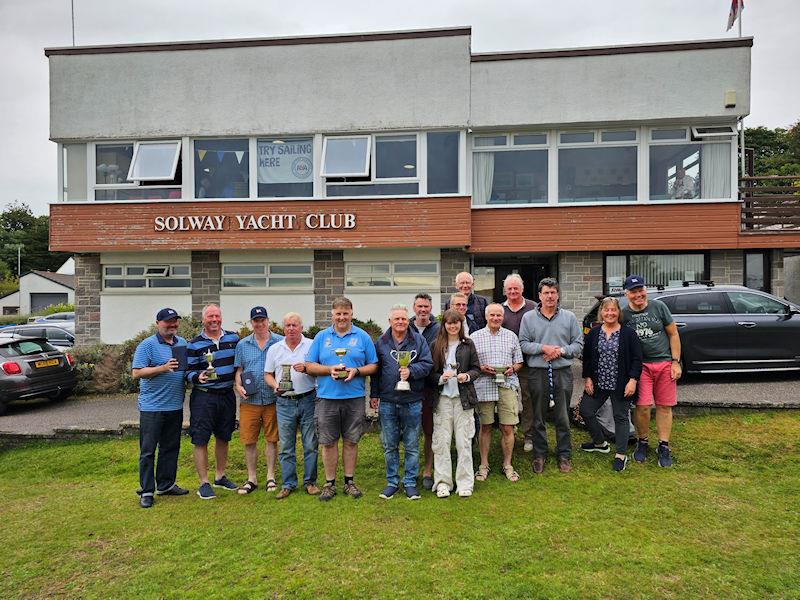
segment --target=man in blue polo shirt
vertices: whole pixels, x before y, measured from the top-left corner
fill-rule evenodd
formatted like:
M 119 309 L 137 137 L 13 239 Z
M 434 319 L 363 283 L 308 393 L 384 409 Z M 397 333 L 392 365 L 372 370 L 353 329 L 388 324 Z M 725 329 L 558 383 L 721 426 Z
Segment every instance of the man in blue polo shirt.
M 184 383 L 184 373 L 173 354 L 173 348 L 186 347 L 186 340 L 176 334 L 180 317 L 174 309 L 164 308 L 156 314 L 157 333 L 145 339 L 137 346 L 132 363 L 132 377 L 141 381 L 138 405 L 140 413 L 140 457 L 139 461 L 140 503 L 141 508 L 151 508 L 154 494 L 179 496 L 187 494 L 188 490 L 182 488 L 176 484 L 176 476 L 181 434 L 185 388 Z M 158 449 L 158 464 L 154 459 Z
M 201 499 L 212 499 L 216 497 L 208 478 L 208 443 L 213 432 L 215 439 L 215 478 L 212 486 L 230 491 L 237 490 L 238 486 L 224 475 L 227 464 L 229 442 L 235 427 L 236 411 L 236 399 L 233 389 L 235 348 L 240 339 L 235 332 L 221 329 L 222 317 L 220 309 L 216 304 L 209 304 L 202 309 L 202 330 L 188 345 L 188 368 L 185 378 L 194 385 L 190 397 L 190 434 L 193 447 L 193 458 L 201 485 L 197 493 Z
M 366 332 L 352 324 L 352 302 L 344 297 L 337 297 L 332 304 L 332 326 L 321 331 L 315 336 L 306 359 L 306 372 L 317 377 L 318 399 L 315 408 L 315 419 L 322 453 L 326 482 L 319 497 L 320 501 L 330 501 L 336 494 L 335 479 L 338 462 L 338 441 L 341 436 L 343 442 L 342 455 L 345 494 L 358 499 L 362 494 L 353 481 L 357 459 L 358 443 L 361 437 L 365 413 L 365 376 L 376 373 L 378 360 L 373 342 Z

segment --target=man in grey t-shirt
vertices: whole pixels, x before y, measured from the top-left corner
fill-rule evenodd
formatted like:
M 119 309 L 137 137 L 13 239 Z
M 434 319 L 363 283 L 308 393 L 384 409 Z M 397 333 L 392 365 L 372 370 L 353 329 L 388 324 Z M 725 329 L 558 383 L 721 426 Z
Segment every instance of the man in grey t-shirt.
M 648 300 L 644 278 L 639 275 L 631 275 L 625 279 L 624 289 L 629 304 L 621 312 L 620 321 L 636 331 L 641 342 L 643 353 L 643 369 L 638 388 L 638 396 L 633 420 L 639 438 L 633 459 L 643 464 L 646 460 L 649 446 L 648 439 L 649 426 L 652 404 L 656 404 L 656 428 L 659 436 L 658 453 L 659 466 L 668 467 L 672 465 L 669 443 L 672 424 L 672 407 L 677 404 L 677 393 L 676 382 L 682 375 L 680 363 L 681 346 L 678 331 L 670 312 L 665 304 L 656 299 Z

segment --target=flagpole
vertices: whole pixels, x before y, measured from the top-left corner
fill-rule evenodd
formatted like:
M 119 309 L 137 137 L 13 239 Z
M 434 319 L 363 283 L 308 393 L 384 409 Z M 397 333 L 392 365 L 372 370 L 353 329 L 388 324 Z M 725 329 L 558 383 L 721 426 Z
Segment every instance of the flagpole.
M 737 0 L 738 4 L 739 4 L 738 19 L 738 37 L 741 38 L 742 36 L 742 29 L 743 7 L 743 1 L 741 0 Z

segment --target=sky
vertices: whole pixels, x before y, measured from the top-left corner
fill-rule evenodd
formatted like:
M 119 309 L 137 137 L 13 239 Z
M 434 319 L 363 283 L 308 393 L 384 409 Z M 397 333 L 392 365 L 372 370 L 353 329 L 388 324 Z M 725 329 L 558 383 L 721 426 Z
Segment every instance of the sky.
M 730 0 L 422 0 L 406 0 L 401 3 L 372 0 L 306 0 L 302 2 L 258 0 L 74 0 L 75 45 L 85 45 L 288 36 L 463 26 L 472 26 L 472 52 L 491 52 L 726 38 L 738 36 L 737 26 L 726 32 Z M 14 201 L 26 202 L 36 214 L 47 214 L 49 203 L 57 200 L 56 144 L 49 141 L 48 65 L 43 48 L 72 45 L 70 0 L 0 0 L 0 135 L 0 209 Z M 799 36 L 800 0 L 745 0 L 743 36 L 753 36 L 751 113 L 745 126 L 789 127 L 800 118 Z

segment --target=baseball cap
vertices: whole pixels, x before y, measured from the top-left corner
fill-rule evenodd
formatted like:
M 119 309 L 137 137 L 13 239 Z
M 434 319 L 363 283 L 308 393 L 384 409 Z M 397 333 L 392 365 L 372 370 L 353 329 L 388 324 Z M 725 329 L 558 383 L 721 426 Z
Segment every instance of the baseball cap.
M 266 308 L 260 306 L 256 306 L 251 309 L 250 314 L 250 319 L 263 318 L 268 318 L 268 314 Z
M 624 290 L 629 290 L 645 286 L 645 282 L 644 278 L 640 275 L 630 275 L 625 279 L 624 286 Z
M 167 321 L 181 318 L 175 310 L 171 308 L 164 308 L 157 312 L 156 321 Z

